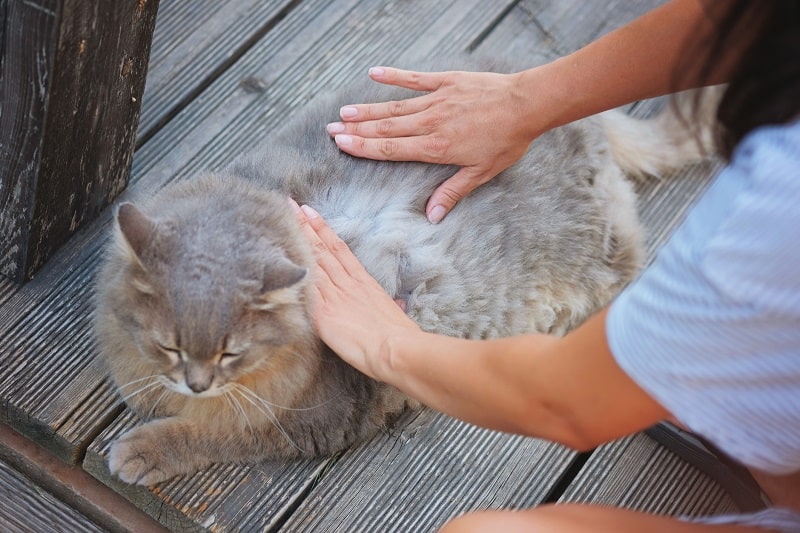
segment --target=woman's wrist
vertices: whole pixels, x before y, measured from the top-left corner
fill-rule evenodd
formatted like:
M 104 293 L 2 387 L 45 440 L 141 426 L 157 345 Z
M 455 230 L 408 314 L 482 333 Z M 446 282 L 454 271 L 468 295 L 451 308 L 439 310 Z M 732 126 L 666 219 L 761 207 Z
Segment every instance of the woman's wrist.
M 372 377 L 382 382 L 388 383 L 402 389 L 402 382 L 409 372 L 411 366 L 408 357 L 413 357 L 419 353 L 424 353 L 426 343 L 422 337 L 432 335 L 421 330 L 399 330 L 386 335 L 378 348 L 377 357 L 373 358 L 376 364 L 371 368 L 374 374 Z
M 578 118 L 571 115 L 573 100 L 576 95 L 564 88 L 566 80 L 559 71 L 561 66 L 554 62 L 517 73 L 514 93 L 518 102 L 517 108 L 522 124 L 526 125 L 528 129 L 524 132 L 529 142 L 548 130 L 561 126 Z

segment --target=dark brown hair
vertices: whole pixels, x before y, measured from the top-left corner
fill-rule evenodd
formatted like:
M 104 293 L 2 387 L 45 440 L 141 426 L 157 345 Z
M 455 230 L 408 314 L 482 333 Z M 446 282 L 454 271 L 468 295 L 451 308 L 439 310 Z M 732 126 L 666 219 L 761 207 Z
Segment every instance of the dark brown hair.
M 699 67 L 684 69 L 695 77 L 695 84 L 703 85 L 707 83 L 727 52 L 738 49 L 742 53 L 728 75 L 729 85 L 719 105 L 717 117 L 721 126 L 718 141 L 718 150 L 728 159 L 740 141 L 751 131 L 762 125 L 787 123 L 800 116 L 800 0 L 717 0 L 705 3 L 705 11 L 719 29 L 706 46 L 705 59 Z M 698 56 L 685 58 L 687 64 Z

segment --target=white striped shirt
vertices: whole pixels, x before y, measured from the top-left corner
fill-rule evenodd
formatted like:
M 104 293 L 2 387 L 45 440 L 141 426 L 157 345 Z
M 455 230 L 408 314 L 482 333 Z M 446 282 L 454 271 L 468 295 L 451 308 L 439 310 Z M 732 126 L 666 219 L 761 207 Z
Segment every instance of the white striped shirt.
M 763 127 L 749 134 L 739 146 L 730 165 L 723 170 L 658 255 L 652 265 L 612 303 L 606 326 L 610 348 L 623 370 L 681 422 L 745 465 L 770 473 L 783 474 L 800 470 L 800 121 L 789 125 Z

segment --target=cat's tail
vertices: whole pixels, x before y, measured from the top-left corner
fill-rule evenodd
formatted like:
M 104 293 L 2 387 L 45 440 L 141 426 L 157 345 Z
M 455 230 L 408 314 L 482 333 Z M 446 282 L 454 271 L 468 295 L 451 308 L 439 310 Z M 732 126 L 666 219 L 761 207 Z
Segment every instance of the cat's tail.
M 652 118 L 643 120 L 634 118 L 617 109 L 601 114 L 613 157 L 624 171 L 635 178 L 645 175 L 660 176 L 673 169 L 715 155 L 714 140 L 716 125 L 716 110 L 725 86 L 714 86 L 707 88 L 683 92 L 675 96 L 675 105 L 668 103 L 660 113 Z

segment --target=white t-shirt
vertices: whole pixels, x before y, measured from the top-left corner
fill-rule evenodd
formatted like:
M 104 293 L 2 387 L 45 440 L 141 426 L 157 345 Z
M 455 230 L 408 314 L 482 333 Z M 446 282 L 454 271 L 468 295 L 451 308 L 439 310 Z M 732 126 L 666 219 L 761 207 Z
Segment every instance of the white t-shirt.
M 606 324 L 609 345 L 618 363 L 631 378 L 692 431 L 702 435 L 732 457 L 751 467 L 778 475 L 800 470 L 800 121 L 788 125 L 764 127 L 750 133 L 738 147 L 729 166 L 723 170 L 658 255 L 654 263 L 613 302 Z

